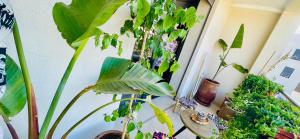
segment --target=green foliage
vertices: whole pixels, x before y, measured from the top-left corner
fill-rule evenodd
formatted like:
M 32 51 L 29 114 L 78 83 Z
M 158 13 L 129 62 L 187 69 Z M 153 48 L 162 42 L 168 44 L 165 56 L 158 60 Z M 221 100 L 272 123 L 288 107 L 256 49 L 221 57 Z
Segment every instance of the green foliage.
M 241 90 L 247 90 L 255 93 L 259 93 L 265 95 L 272 95 L 278 92 L 279 92 L 283 91 L 283 86 L 280 85 L 274 82 L 273 82 L 262 76 L 252 75 L 254 74 L 249 74 L 247 77 L 247 79 L 243 81 L 239 88 L 241 88 Z M 239 93 L 234 93 L 235 95 L 239 95 Z
M 247 69 L 240 65 L 235 63 L 232 64 L 233 68 L 234 68 L 241 73 L 243 73 L 244 74 L 249 72 L 248 69 Z
M 219 39 L 218 42 L 219 47 L 222 49 L 223 53 L 219 56 L 220 58 L 220 64 L 215 74 L 212 79 L 214 80 L 220 72 L 224 70 L 226 68 L 230 66 L 231 66 L 235 69 L 241 73 L 245 74 L 249 72 L 247 68 L 246 68 L 241 65 L 234 63 L 229 64 L 225 61 L 229 53 L 232 48 L 241 48 L 242 46 L 244 34 L 244 24 L 241 24 L 237 33 L 230 47 L 229 48 L 227 44 L 223 39 Z
M 239 29 L 236 35 L 232 44 L 230 48 L 241 48 L 242 46 L 244 34 L 244 24 L 242 24 Z
M 228 47 L 227 43 L 222 39 L 220 39 L 218 40 L 219 46 L 223 49 L 221 50 L 226 51 Z
M 175 58 L 173 52 L 169 52 L 164 48 L 168 43 L 176 41 L 178 38 L 185 39 L 188 31 L 198 20 L 196 13 L 196 9 L 193 7 L 186 9 L 180 8 L 176 9 L 176 7 L 173 1 L 167 0 L 155 0 L 148 4 L 147 0 L 137 0 L 137 3 L 132 2 L 133 0 L 130 3 L 130 7 L 131 15 L 137 15 L 133 16 L 131 20 L 126 20 L 123 26 L 120 30 L 121 34 L 127 34 L 129 37 L 129 33 L 133 34 L 134 38 L 136 38 L 136 45 L 138 50 L 141 50 L 144 39 L 146 37 L 145 56 L 140 59 L 146 59 L 145 61 L 156 59 L 164 57 L 163 64 L 159 65 L 158 71 L 157 72 L 161 75 L 169 69 L 171 64 Z M 149 63 L 144 62 L 142 65 L 144 65 L 149 68 L 155 67 Z M 169 57 L 165 57 L 165 53 L 173 53 L 166 55 Z M 164 38 L 165 35 L 168 38 Z M 144 35 L 149 33 L 147 36 Z M 174 65 L 176 67 L 180 66 Z
M 188 29 L 191 29 L 194 24 L 195 24 L 197 20 L 196 16 L 197 18 L 196 13 L 196 9 L 193 7 L 189 8 L 188 8 L 185 15 L 186 16 L 185 19 L 184 23 L 185 23 Z
M 180 67 L 180 64 L 176 61 L 175 60 L 170 69 L 170 71 L 174 73 L 177 72 Z
M 86 39 L 92 36 L 97 35 L 97 27 L 103 25 L 106 21 L 110 19 L 110 18 L 118 8 L 126 2 L 126 0 L 72 0 L 72 4 L 68 5 L 60 2 L 55 4 L 53 10 L 53 14 L 54 20 L 59 30 L 62 34 L 63 38 L 66 39 L 72 48 L 77 49 L 81 41 Z
M 162 96 L 166 95 L 173 96 L 175 92 L 169 84 L 165 82 L 159 82 L 163 80 L 160 76 L 153 72 L 145 68 L 141 65 L 137 63 L 133 64 L 128 60 L 124 59 L 108 57 L 105 60 L 101 69 L 100 76 L 93 90 L 98 93 L 119 94 L 140 94 L 144 92 L 151 95 Z M 132 67 L 128 67 L 132 65 Z
M 111 121 L 111 117 L 107 115 L 105 115 L 104 118 L 105 122 L 110 122 Z
M 17 65 L 13 60 L 14 59 L 10 58 L 7 54 L 6 65 L 6 69 L 5 67 L 7 79 L 6 89 L 4 94 L 0 100 L 0 114 L 5 117 L 12 117 L 19 113 L 24 107 L 26 103 L 26 90 L 24 81 L 22 73 L 20 69 Z
M 137 0 L 137 12 L 136 21 L 134 25 L 134 28 L 138 28 L 139 26 L 143 24 L 143 21 L 146 16 L 147 16 L 150 11 L 150 5 L 147 0 Z
M 144 135 L 142 132 L 138 131 L 137 135 L 136 135 L 135 139 L 143 139 Z
M 223 132 L 221 136 L 226 139 L 229 138 L 259 138 L 262 136 L 273 137 L 277 134 L 279 129 L 282 128 L 286 131 L 291 133 L 300 134 L 300 108 L 292 105 L 288 102 L 274 97 L 274 93 L 282 90 L 282 86 L 267 79 L 265 77 L 253 75 L 249 75 L 237 89 L 233 92 L 234 96 L 230 98 L 230 106 L 238 112 L 227 124 L 228 128 Z
M 171 120 L 167 114 L 163 111 L 158 108 L 158 107 L 151 103 L 149 103 L 149 104 L 153 111 L 156 117 L 161 124 L 166 124 L 169 130 L 169 134 L 167 134 L 171 137 L 174 133 L 173 125 Z
M 159 67 L 158 71 L 159 75 L 161 75 L 166 71 L 168 70 L 170 65 L 169 66 L 169 62 L 168 59 L 164 59 Z
M 129 133 L 132 131 L 136 128 L 135 123 L 131 122 L 129 124 L 128 122 L 127 131 Z

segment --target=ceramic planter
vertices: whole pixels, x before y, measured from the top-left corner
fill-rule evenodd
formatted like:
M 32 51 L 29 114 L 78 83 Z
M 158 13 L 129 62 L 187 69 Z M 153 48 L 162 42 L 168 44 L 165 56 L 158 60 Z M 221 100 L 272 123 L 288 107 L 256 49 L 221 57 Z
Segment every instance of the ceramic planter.
M 212 103 L 216 96 L 216 89 L 218 88 L 219 84 L 219 82 L 209 79 L 205 79 L 201 84 L 197 92 L 194 97 L 195 97 L 195 100 L 201 104 L 205 106 L 210 106 L 211 103 L 211 101 Z
M 110 130 L 103 132 L 94 138 L 97 139 L 121 139 L 122 135 L 122 132 L 117 130 Z M 128 135 L 127 137 L 126 135 L 125 139 L 129 139 Z
M 236 111 L 234 110 L 229 106 L 230 102 L 228 101 L 224 101 L 223 105 L 219 108 L 221 109 L 217 111 L 217 115 L 221 118 L 225 120 L 228 120 L 233 117 L 236 113 Z

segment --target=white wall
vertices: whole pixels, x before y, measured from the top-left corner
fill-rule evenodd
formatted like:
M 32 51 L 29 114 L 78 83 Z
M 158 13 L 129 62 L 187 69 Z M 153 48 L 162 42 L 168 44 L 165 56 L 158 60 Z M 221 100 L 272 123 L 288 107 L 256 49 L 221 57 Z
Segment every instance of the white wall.
M 38 110 L 41 125 L 47 111 L 57 86 L 63 74 L 74 51 L 67 44 L 62 38 L 56 27 L 52 18 L 52 7 L 58 0 L 10 0 L 15 12 L 22 38 L 26 59 L 37 98 Z M 92 38 L 79 58 L 70 77 L 60 101 L 53 119 L 55 119 L 57 116 L 73 96 L 83 88 L 94 83 L 98 77 L 101 64 L 106 56 L 117 56 L 116 50 L 113 48 L 103 51 L 98 48 L 94 48 L 94 43 Z M 85 114 L 89 112 L 96 107 L 111 100 L 111 95 L 95 95 L 92 93 L 83 97 L 70 111 L 57 129 L 57 134 L 55 134 L 54 138 L 59 138 L 61 134 L 78 120 Z M 100 125 L 103 120 L 103 113 L 109 111 L 118 106 L 117 104 L 102 111 L 88 120 L 74 131 L 82 133 L 70 138 L 93 138 L 97 133 L 110 128 L 102 123 L 102 128 Z M 119 32 L 119 28 L 129 16 L 128 8 L 122 7 L 113 17 L 108 23 L 103 26 L 104 31 L 112 32 Z M 16 128 L 21 139 L 27 138 L 27 109 L 25 108 L 19 115 L 12 119 L 12 123 Z M 122 57 L 130 58 L 132 53 L 133 47 L 132 39 L 124 39 L 123 47 L 124 49 Z M 17 59 L 16 52 L 12 37 L 12 35 L 7 42 L 8 52 L 16 61 Z M 9 139 L 11 137 L 5 127 L 5 139 Z M 59 0 L 69 4 L 71 0 Z
M 211 14 L 208 18 L 207 22 L 202 35 L 200 38 L 199 42 L 196 47 L 197 47 L 195 51 L 192 56 L 191 62 L 188 67 L 187 70 L 180 87 L 178 91 L 177 97 L 180 97 L 185 96 L 191 92 L 192 92 L 195 86 L 198 76 L 204 74 L 201 72 L 203 69 L 203 67 L 207 67 L 206 65 L 202 66 L 202 62 L 203 62 L 206 56 L 205 55 L 210 52 L 216 41 L 218 37 L 215 36 L 220 36 L 220 35 L 228 17 L 230 10 L 230 9 L 232 2 L 231 0 L 216 0 L 215 3 L 212 8 Z
M 221 35 L 220 38 L 222 38 L 230 45 L 232 42 L 239 28 L 240 24 L 244 23 L 245 27 L 244 40 L 243 45 L 241 49 L 232 49 L 226 59 L 227 63 L 237 63 L 249 69 L 250 69 L 264 45 L 269 36 L 278 20 L 280 14 L 272 12 L 253 9 L 249 9 L 237 7 L 232 7 L 228 18 L 226 22 Z M 245 75 L 242 74 L 230 67 L 221 72 L 217 77 L 216 80 L 220 82 L 220 86 L 218 92 L 215 102 L 218 104 L 224 99 L 225 93 L 230 93 L 233 89 L 237 87 L 244 78 Z M 208 68 L 206 76 L 210 78 L 214 75 L 218 67 L 219 62 L 220 64 L 219 56 L 223 51 L 215 44 L 209 56 L 208 64 Z M 215 39 L 219 38 L 217 35 Z
M 300 0 L 293 0 L 281 15 L 280 18 L 273 31 L 256 61 L 251 70 L 252 73 L 258 73 L 266 62 L 271 57 L 274 52 L 276 53 L 275 57 L 271 59 L 270 64 L 267 65 L 265 69 L 269 69 L 270 65 L 271 67 L 277 58 L 281 56 L 292 50 L 291 55 L 296 48 L 300 48 L 299 44 L 300 42 L 300 35 L 295 34 L 300 24 Z M 299 73 L 300 66 L 299 61 L 291 60 L 291 59 L 277 65 L 275 69 L 266 75 L 268 78 L 283 85 L 284 85 L 286 93 L 290 94 L 296 87 L 300 80 L 299 75 L 300 77 L 300 71 Z M 286 65 L 295 69 L 295 71 L 292 76 L 288 79 L 280 76 L 281 72 Z
M 178 97 L 186 95 L 193 90 L 198 76 L 202 74 L 202 78 L 211 78 L 216 71 L 219 63 L 219 54 L 221 54 L 221 49 L 217 45 L 217 39 L 222 38 L 230 44 L 234 38 L 240 24 L 245 23 L 245 32 L 243 48 L 241 49 L 232 50 L 227 59 L 228 63 L 235 62 L 240 64 L 250 69 L 269 36 L 278 20 L 280 14 L 275 12 L 232 6 L 235 4 L 230 0 L 218 0 L 215 4 L 210 18 L 204 31 L 203 35 L 200 39 L 193 57 L 178 93 Z M 223 100 L 226 93 L 230 92 L 242 81 L 244 76 L 231 68 L 228 68 L 219 75 L 216 80 L 220 82 L 221 86 L 219 87 L 217 96 L 215 102 L 216 104 L 220 104 Z M 201 67 L 203 60 L 207 56 L 204 66 Z

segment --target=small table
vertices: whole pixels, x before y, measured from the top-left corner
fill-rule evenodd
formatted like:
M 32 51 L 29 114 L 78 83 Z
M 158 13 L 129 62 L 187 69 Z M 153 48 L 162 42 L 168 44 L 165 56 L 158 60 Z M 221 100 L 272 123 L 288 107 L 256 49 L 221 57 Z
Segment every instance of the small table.
M 197 114 L 197 112 L 193 110 L 187 109 L 183 111 L 180 114 L 181 119 L 184 125 L 184 126 L 177 131 L 173 136 L 174 137 L 181 133 L 183 131 L 187 128 L 197 136 L 196 139 L 205 138 L 209 138 L 215 135 L 218 135 L 219 133 L 219 131 L 215 124 L 210 120 L 209 119 L 209 124 L 205 125 L 201 125 L 196 123 L 191 119 L 191 115 L 193 114 Z

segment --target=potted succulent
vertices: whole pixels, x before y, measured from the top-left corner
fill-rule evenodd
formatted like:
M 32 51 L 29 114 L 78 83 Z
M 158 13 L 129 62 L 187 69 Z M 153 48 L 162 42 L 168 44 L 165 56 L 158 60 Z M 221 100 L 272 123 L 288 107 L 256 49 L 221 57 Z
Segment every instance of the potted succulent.
M 248 70 L 242 66 L 238 64 L 234 63 L 229 64 L 225 61 L 231 49 L 240 48 L 242 47 L 243 40 L 244 34 L 244 24 L 240 25 L 239 29 L 231 45 L 232 46 L 228 46 L 226 42 L 222 39 L 218 40 L 218 44 L 222 50 L 223 52 L 220 56 L 220 65 L 219 65 L 217 70 L 213 77 L 214 78 L 209 79 L 209 78 L 204 79 L 195 95 L 195 99 L 200 103 L 208 107 L 215 98 L 216 94 L 216 90 L 220 84 L 219 82 L 215 80 L 218 75 L 226 68 L 231 66 L 241 73 L 248 73 Z
M 280 99 L 278 99 L 271 95 L 267 95 L 271 92 L 276 92 L 282 90 L 282 86 L 275 83 L 261 76 L 250 75 L 242 84 L 239 88 L 245 91 L 234 92 L 231 103 L 232 108 L 238 111 L 227 123 L 227 129 L 221 134 L 222 138 L 270 138 L 279 137 L 283 133 L 283 129 L 285 132 L 292 133 L 298 135 L 300 131 L 299 121 L 300 111 L 299 107 L 295 106 L 288 102 Z
M 158 96 L 168 95 L 173 96 L 174 92 L 171 86 L 162 79 L 160 75 L 169 69 L 174 72 L 180 67 L 174 58 L 174 54 L 163 47 L 167 42 L 173 42 L 178 38 L 184 39 L 188 31 L 197 20 L 196 12 L 196 8 L 182 9 L 183 8 L 176 9 L 174 3 L 168 0 L 162 1 L 160 0 L 149 3 L 145 0 L 129 1 L 131 15 L 132 19 L 126 21 L 123 28 L 121 28 L 121 34 L 128 34 L 128 32 L 132 32 L 136 40 L 136 45 L 140 46 L 140 62 L 134 63 L 127 59 L 114 58 L 110 57 L 106 58 L 101 68 L 101 73 L 97 82 L 94 84 L 85 88 L 76 95 L 68 104 L 55 121 L 51 127 L 50 123 L 54 113 L 68 79 L 77 60 L 90 38 L 95 37 L 95 47 L 101 45 L 102 50 L 106 49 L 110 46 L 117 48 L 119 56 L 122 52 L 122 41 L 118 39 L 119 34 L 110 34 L 102 31 L 99 27 L 109 20 L 110 18 L 119 7 L 127 2 L 127 0 L 73 0 L 71 4 L 67 5 L 60 2 L 55 4 L 53 11 L 54 20 L 63 37 L 74 51 L 74 54 L 66 70 L 56 91 L 44 121 L 40 130 L 39 129 L 37 110 L 33 88 L 31 84 L 29 72 L 27 67 L 17 23 L 13 21 L 13 32 L 21 69 L 22 70 L 18 70 L 17 66 L 8 67 L 8 78 L 7 90 L 3 97 L 0 101 L 5 104 L 0 107 L 0 113 L 6 121 L 14 139 L 19 138 L 13 128 L 9 123 L 9 117 L 13 116 L 19 112 L 24 106 L 26 101 L 25 97 L 27 96 L 28 112 L 28 138 L 38 139 L 51 138 L 57 126 L 69 110 L 81 96 L 91 91 L 101 94 L 105 93 L 117 95 L 118 94 L 132 94 L 131 98 L 119 99 L 114 99 L 110 102 L 100 106 L 81 119 L 64 134 L 62 138 L 66 138 L 71 131 L 90 116 L 105 107 L 125 100 L 129 101 L 128 110 L 124 118 L 124 129 L 122 132 L 122 138 L 126 138 L 126 133 L 133 128 L 132 114 L 133 110 L 137 110 L 139 105 L 133 106 L 133 100 L 143 101 L 149 104 L 158 120 L 169 128 L 169 136 L 173 135 L 173 127 L 170 119 L 167 114 L 151 103 L 151 99 L 139 99 L 135 95 L 147 93 L 146 94 Z M 152 52 L 158 57 L 163 57 L 162 63 L 157 70 L 149 68 L 149 61 L 146 54 Z M 16 65 L 11 59 L 7 59 L 7 65 Z M 115 136 L 121 132 L 111 132 L 107 135 Z M 143 136 L 142 132 L 139 130 L 137 137 Z M 12 81 L 18 78 L 18 83 Z M 177 26 L 184 26 L 183 30 Z M 144 135 L 150 137 L 148 133 Z M 139 122 L 138 127 L 142 124 Z

